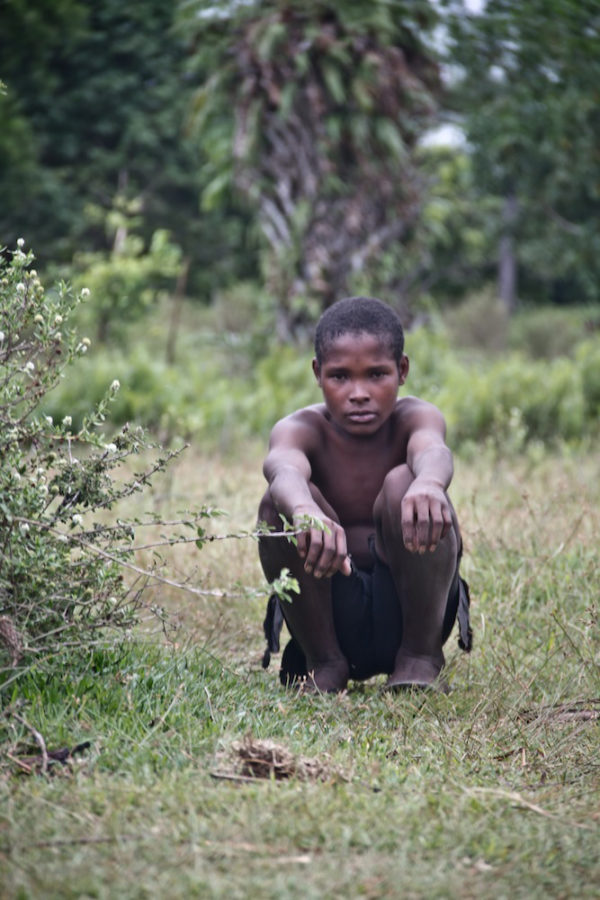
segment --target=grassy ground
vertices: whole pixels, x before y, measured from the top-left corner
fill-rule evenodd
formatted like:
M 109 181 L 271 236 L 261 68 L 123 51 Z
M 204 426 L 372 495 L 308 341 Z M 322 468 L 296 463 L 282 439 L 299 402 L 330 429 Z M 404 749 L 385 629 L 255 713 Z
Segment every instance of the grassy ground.
M 15 774 L 32 734 L 14 719 L 4 722 L 7 756 L 0 767 L 0 896 L 5 897 L 266 897 L 391 897 L 412 898 L 597 897 L 600 892 L 600 646 L 598 627 L 600 484 L 597 455 L 547 455 L 540 450 L 511 462 L 485 453 L 480 459 L 458 460 L 453 496 L 463 525 L 466 553 L 464 568 L 474 599 L 475 650 L 470 657 L 458 651 L 454 634 L 447 648 L 450 696 L 392 696 L 381 693 L 381 679 L 354 686 L 344 696 L 299 698 L 279 688 L 275 665 L 263 673 L 260 625 L 265 600 L 239 588 L 262 586 L 253 540 L 214 541 L 199 553 L 192 546 L 170 550 L 167 573 L 205 591 L 226 591 L 226 597 L 190 594 L 161 585 L 151 600 L 168 608 L 177 627 L 167 642 L 149 635 L 118 650 L 94 653 L 84 664 L 49 680 L 33 673 L 20 689 L 29 702 L 21 714 L 54 747 L 90 740 L 90 750 L 54 777 Z M 232 514 L 210 526 L 216 531 L 251 529 L 261 485 L 258 452 L 249 447 L 246 458 L 222 463 L 189 453 L 150 500 L 165 516 L 208 500 Z M 292 755 L 285 764 L 286 779 L 243 777 L 237 741 L 273 740 Z M 302 778 L 302 757 L 319 761 L 319 779 Z

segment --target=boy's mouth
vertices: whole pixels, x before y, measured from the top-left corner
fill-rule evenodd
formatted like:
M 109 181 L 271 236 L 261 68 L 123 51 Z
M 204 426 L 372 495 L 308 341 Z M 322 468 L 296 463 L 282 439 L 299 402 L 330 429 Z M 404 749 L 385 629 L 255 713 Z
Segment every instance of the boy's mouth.
M 376 418 L 376 413 L 372 410 L 356 410 L 351 412 L 347 413 L 346 418 L 353 422 L 363 423 L 371 421 Z

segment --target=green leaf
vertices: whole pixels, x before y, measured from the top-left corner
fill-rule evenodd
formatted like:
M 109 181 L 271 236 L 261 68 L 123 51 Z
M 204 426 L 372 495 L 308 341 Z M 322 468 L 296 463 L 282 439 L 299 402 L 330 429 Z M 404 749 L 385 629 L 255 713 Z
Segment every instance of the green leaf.
M 338 104 L 343 104 L 346 99 L 346 90 L 339 69 L 335 66 L 324 63 L 321 68 L 323 76 L 326 86 L 334 101 Z

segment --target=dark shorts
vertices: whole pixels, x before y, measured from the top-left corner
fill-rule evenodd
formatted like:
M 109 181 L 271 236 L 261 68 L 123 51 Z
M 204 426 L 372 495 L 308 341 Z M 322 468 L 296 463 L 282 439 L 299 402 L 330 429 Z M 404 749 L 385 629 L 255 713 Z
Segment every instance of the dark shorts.
M 377 674 L 390 674 L 394 668 L 396 654 L 402 639 L 402 621 L 400 605 L 390 569 L 372 549 L 374 564 L 372 570 L 361 570 L 353 566 L 352 572 L 348 577 L 338 573 L 332 577 L 332 600 L 335 627 L 340 647 L 350 666 L 350 678 L 363 681 Z M 446 642 L 458 616 L 459 630 L 459 646 L 468 652 L 471 648 L 472 637 L 469 619 L 469 592 L 467 584 L 459 575 L 460 552 L 448 597 L 442 632 L 442 642 Z M 270 597 L 264 628 L 268 648 L 263 659 L 263 667 L 268 665 L 271 651 L 277 652 L 279 648 L 279 635 L 283 622 L 283 610 L 277 596 Z M 303 651 L 293 636 L 283 652 L 280 676 L 284 684 L 306 675 L 307 669 Z

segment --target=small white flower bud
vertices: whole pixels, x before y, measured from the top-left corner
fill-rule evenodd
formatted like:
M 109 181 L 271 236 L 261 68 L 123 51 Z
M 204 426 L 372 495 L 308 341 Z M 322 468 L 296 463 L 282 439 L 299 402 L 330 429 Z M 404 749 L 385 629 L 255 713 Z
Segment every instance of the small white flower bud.
M 34 318 L 34 322 L 38 324 L 42 324 L 44 320 L 41 314 L 36 314 L 36 315 Z
M 111 392 L 117 392 L 120 388 L 120 384 L 119 380 L 115 379 L 111 382 L 110 388 Z
M 79 514 L 75 514 L 72 516 L 72 520 L 73 524 L 77 525 L 81 525 L 83 521 L 83 517 Z
M 104 445 L 105 450 L 111 453 L 115 453 L 117 450 L 117 446 L 113 443 L 109 443 Z
M 61 324 L 63 321 L 63 317 L 59 314 L 57 314 L 54 319 L 54 324 L 57 325 Z
M 90 291 L 87 287 L 83 287 L 81 291 L 81 296 L 82 298 L 86 298 L 90 296 Z
M 51 426 L 53 425 L 53 417 L 51 416 L 44 416 L 44 418 L 47 424 Z
M 62 425 L 65 427 L 70 427 L 72 424 L 72 416 L 68 415 L 64 417 L 62 421 Z
M 33 361 L 29 361 L 25 364 L 24 369 L 29 372 L 33 372 L 35 369 L 35 365 Z
M 0 331 L 0 343 L 1 343 L 5 340 L 5 336 L 4 332 Z
M 26 289 L 26 285 L 22 282 L 18 282 L 20 283 L 17 283 L 16 288 L 17 293 L 24 293 Z
M 22 523 L 18 526 L 22 534 L 27 534 L 29 531 L 29 525 L 26 523 Z
M 84 337 L 81 342 L 84 346 L 89 347 L 91 343 L 90 339 L 86 337 Z
M 17 245 L 19 248 L 23 248 L 25 244 L 25 240 L 21 237 L 20 236 L 17 240 Z

